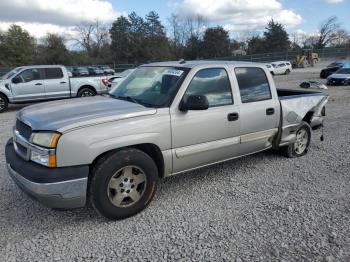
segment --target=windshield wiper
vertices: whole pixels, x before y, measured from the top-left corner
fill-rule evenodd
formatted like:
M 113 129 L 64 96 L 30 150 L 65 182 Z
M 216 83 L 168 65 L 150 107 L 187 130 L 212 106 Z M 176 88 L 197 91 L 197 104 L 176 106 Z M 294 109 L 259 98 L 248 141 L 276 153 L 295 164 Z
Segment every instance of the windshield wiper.
M 141 104 L 141 102 L 136 99 L 129 96 L 114 96 L 113 94 L 113 97 L 117 99 L 124 100 L 138 104 Z

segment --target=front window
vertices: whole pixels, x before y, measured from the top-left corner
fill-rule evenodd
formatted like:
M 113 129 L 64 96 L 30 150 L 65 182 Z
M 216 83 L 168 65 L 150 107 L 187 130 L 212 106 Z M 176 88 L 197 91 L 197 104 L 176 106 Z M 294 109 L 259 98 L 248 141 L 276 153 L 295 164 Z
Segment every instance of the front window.
M 35 80 L 39 80 L 41 79 L 41 75 L 40 71 L 42 70 L 35 68 L 31 69 L 29 69 L 25 70 L 16 76 L 15 78 L 18 79 L 18 83 L 25 83 L 30 82 Z
M 122 99 L 137 103 L 149 107 L 168 107 L 188 72 L 188 69 L 175 67 L 149 67 L 140 67 L 132 73 L 120 84 L 109 92 L 111 96 L 118 99 Z
M 186 91 L 186 95 L 203 95 L 207 97 L 210 107 L 222 106 L 227 105 L 233 104 L 233 100 L 232 95 L 230 81 L 227 74 L 226 70 L 221 68 L 207 68 L 209 69 L 204 69 L 197 72 L 188 87 Z

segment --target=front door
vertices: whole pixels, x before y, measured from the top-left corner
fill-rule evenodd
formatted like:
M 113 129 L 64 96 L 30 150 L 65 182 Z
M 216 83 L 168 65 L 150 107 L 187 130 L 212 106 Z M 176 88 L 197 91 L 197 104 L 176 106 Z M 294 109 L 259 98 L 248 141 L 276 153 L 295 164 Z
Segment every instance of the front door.
M 31 69 L 27 69 L 21 72 L 12 78 L 11 87 L 13 93 L 14 101 L 27 101 L 41 99 L 45 99 L 45 88 L 43 78 L 43 70 L 38 68 L 33 68 Z
M 193 76 L 188 85 L 184 95 L 206 95 L 210 107 L 206 110 L 191 110 L 183 112 L 178 109 L 179 101 L 175 102 L 174 106 L 170 111 L 171 116 L 172 136 L 173 168 L 173 173 L 184 171 L 192 168 L 227 159 L 237 154 L 236 147 L 239 143 L 239 112 L 238 107 L 234 103 L 231 86 L 231 82 L 226 68 L 204 68 L 198 70 Z

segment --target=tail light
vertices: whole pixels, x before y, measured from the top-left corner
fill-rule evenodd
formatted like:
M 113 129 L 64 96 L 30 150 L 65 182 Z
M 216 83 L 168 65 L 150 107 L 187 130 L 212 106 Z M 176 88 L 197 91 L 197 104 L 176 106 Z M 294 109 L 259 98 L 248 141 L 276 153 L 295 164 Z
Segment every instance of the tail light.
M 107 87 L 109 87 L 109 81 L 106 79 L 102 79 L 102 83 Z

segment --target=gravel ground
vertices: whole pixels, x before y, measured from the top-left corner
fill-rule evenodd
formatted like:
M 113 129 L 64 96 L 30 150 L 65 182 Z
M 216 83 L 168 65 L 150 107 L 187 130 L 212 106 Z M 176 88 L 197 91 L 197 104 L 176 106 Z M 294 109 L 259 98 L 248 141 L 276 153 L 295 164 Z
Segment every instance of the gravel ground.
M 154 260 L 242 261 L 350 261 L 350 191 L 350 87 L 330 87 L 329 92 L 331 97 L 327 110 L 327 119 L 324 142 L 319 142 L 320 131 L 314 133 L 309 153 L 304 157 L 296 159 L 288 159 L 271 152 L 266 152 L 165 179 L 157 196 L 148 209 L 136 216 L 123 221 L 113 222 L 107 221 L 95 214 L 93 210 L 86 208 L 62 212 L 51 210 L 30 199 L 18 189 L 8 176 L 5 166 L 4 151 L 5 142 L 11 135 L 11 130 L 17 110 L 22 106 L 12 107 L 10 111 L 0 115 L 0 261 L 89 261 Z M 316 68 L 292 71 L 292 75 L 275 77 L 278 87 L 295 87 L 304 79 L 317 79 L 320 65 Z

